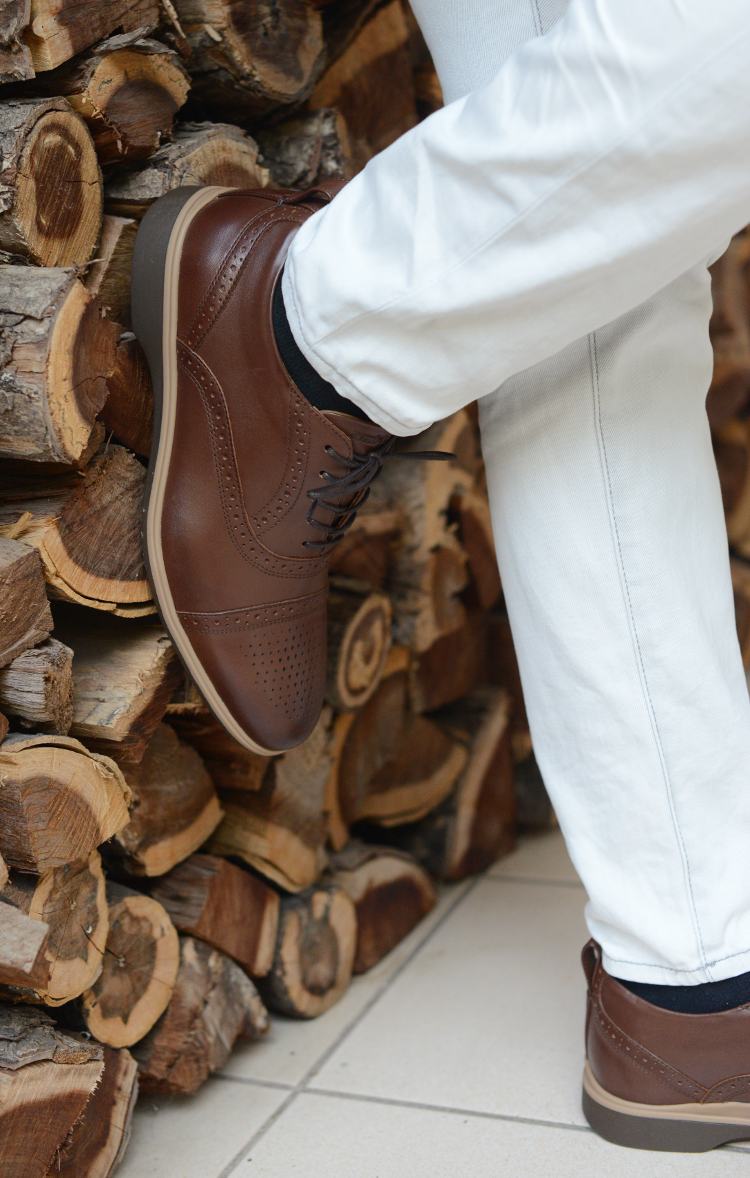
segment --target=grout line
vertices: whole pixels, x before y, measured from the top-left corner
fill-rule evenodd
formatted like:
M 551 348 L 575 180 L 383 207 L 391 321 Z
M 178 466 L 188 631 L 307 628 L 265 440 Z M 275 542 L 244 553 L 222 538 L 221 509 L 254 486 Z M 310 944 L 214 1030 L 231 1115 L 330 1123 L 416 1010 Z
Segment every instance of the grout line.
M 307 1090 L 307 1084 L 344 1040 L 370 1011 L 414 958 L 471 893 L 485 876 L 479 875 L 470 880 L 464 888 L 456 888 L 457 896 L 424 937 L 419 940 L 401 963 L 376 991 L 354 1018 L 345 1026 L 328 1047 L 316 1060 L 292 1089 L 277 1085 L 289 1093 L 276 1110 L 264 1121 L 248 1141 L 235 1154 L 220 1172 L 216 1178 L 229 1178 L 236 1167 L 291 1105 L 300 1093 Z M 266 1086 L 259 1080 L 259 1086 Z
M 547 1128 L 564 1129 L 579 1132 L 591 1133 L 589 1125 L 510 1114 L 495 1113 L 484 1110 L 475 1110 L 467 1107 L 451 1106 L 415 1101 L 411 1101 L 319 1088 L 308 1088 L 301 1094 L 347 1100 L 354 1102 L 440 1113 L 455 1116 L 469 1117 L 504 1122 L 511 1122 Z
M 212 1078 L 227 1081 L 234 1083 L 241 1084 L 263 1088 L 268 1088 L 290 1092 L 296 1091 L 295 1085 L 278 1081 L 268 1080 L 264 1080 L 254 1077 L 243 1077 L 225 1073 L 216 1073 Z

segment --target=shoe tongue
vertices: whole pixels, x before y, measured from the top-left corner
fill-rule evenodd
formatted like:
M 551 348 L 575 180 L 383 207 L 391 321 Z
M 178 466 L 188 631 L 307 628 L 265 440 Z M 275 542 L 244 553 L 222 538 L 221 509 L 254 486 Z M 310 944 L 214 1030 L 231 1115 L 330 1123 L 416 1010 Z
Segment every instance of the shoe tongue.
M 374 423 L 343 412 L 327 411 L 323 414 L 335 427 L 346 435 L 351 442 L 353 451 L 358 454 L 364 454 L 388 441 L 392 435 Z

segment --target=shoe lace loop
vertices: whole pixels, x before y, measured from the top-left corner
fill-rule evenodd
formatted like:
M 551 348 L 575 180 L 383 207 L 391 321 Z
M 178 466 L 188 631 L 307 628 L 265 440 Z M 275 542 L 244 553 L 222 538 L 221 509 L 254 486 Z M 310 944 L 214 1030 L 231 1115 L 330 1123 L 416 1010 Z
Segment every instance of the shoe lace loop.
M 307 490 L 307 496 L 311 501 L 306 518 L 311 527 L 325 533 L 321 539 L 304 539 L 303 546 L 322 553 L 330 549 L 344 537 L 353 524 L 359 510 L 368 499 L 372 483 L 381 471 L 387 458 L 412 460 L 455 461 L 455 454 L 441 451 L 394 451 L 395 438 L 390 438 L 365 454 L 342 455 L 331 445 L 325 445 L 325 454 L 345 468 L 345 474 L 336 476 L 322 469 L 320 475 L 327 485 Z M 333 519 L 327 522 L 316 519 L 315 514 L 320 506 L 334 513 Z M 332 503 L 331 496 L 338 497 Z

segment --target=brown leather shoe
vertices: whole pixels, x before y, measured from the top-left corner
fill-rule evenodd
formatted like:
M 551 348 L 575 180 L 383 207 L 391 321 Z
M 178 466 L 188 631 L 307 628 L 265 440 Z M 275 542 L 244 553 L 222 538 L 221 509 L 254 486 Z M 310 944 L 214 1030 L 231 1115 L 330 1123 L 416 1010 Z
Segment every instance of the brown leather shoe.
M 702 1152 L 732 1141 L 750 1139 L 750 1005 L 711 1015 L 680 1014 L 661 1009 L 637 997 L 604 970 L 599 946 L 592 940 L 583 949 L 583 963 L 589 989 L 586 1035 L 587 1057 L 583 1087 L 583 1111 L 591 1127 L 604 1138 L 617 1144 L 645 1149 Z
M 327 569 L 330 550 L 351 522 L 393 439 L 376 425 L 342 414 L 323 414 L 311 406 L 288 377 L 277 352 L 271 322 L 272 295 L 292 235 L 332 194 L 322 189 L 302 194 L 205 188 L 176 190 L 153 204 L 140 227 L 133 261 L 133 323 L 148 357 L 155 389 L 156 421 L 146 501 L 145 544 L 149 570 L 160 613 L 187 669 L 218 719 L 239 742 L 260 753 L 275 753 L 304 741 L 319 717 L 325 684 Z

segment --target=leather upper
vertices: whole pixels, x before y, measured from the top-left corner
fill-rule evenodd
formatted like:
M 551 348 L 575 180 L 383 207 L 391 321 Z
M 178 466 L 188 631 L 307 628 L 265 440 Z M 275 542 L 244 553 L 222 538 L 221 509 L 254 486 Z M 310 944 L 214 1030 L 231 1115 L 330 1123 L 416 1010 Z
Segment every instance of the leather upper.
M 292 235 L 329 195 L 315 192 L 301 197 L 271 192 L 238 190 L 219 195 L 196 215 L 188 231 L 180 262 L 177 335 L 178 405 L 162 527 L 162 548 L 174 603 L 194 651 L 235 717 L 260 746 L 282 750 L 305 739 L 319 716 L 325 686 L 327 554 L 304 545 L 322 536 L 309 522 L 310 510 L 321 523 L 335 523 L 336 512 L 310 500 L 308 490 L 323 485 L 323 471 L 339 478 L 347 470 L 342 461 L 386 443 L 388 435 L 374 425 L 344 416 L 327 416 L 310 405 L 290 379 L 278 356 L 271 320 L 273 291 Z
M 602 964 L 600 947 L 592 939 L 583 950 L 583 964 L 589 988 L 586 1034 L 587 1057 L 596 1078 L 609 1094 L 634 1102 L 656 1104 L 714 1103 L 731 1101 L 750 1102 L 750 1005 L 711 1015 L 681 1014 L 662 1009 L 639 998 L 606 972 Z

